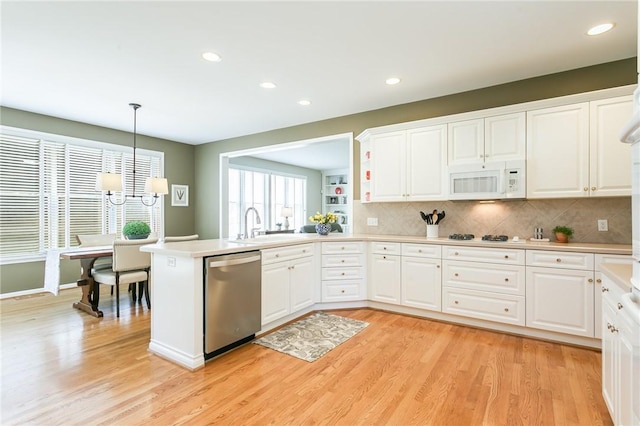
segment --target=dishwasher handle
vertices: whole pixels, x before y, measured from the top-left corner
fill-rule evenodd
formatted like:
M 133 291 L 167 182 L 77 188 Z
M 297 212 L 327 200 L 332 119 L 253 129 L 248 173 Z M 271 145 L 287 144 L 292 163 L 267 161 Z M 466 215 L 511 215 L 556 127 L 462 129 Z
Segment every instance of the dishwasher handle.
M 210 268 L 217 268 L 221 267 L 239 265 L 259 261 L 261 259 L 260 255 L 255 255 L 257 256 L 252 256 L 226 260 L 214 261 L 210 262 L 209 265 Z

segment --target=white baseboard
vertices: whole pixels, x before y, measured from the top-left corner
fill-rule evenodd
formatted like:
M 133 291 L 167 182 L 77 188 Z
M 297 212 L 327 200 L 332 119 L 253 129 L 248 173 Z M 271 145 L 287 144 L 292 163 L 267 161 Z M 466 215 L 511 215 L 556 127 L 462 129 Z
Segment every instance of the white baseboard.
M 35 288 L 37 289 L 24 290 L 10 293 L 6 293 L 0 294 L 0 300 L 5 299 L 41 293 L 46 293 L 47 291 L 43 288 Z M 77 283 L 72 283 L 63 284 L 58 287 L 62 290 L 77 287 Z

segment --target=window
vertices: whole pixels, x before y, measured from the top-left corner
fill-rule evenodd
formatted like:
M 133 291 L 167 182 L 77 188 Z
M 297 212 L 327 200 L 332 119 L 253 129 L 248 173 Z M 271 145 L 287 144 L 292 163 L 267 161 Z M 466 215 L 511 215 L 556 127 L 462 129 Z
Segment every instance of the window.
M 131 220 L 142 220 L 149 223 L 154 232 L 159 232 L 162 222 L 162 201 L 151 207 L 144 206 L 139 200 L 131 200 L 119 207 L 107 202 L 102 192 L 95 191 L 95 179 L 98 172 L 124 173 L 123 186 L 128 194 L 133 193 L 133 153 L 131 148 L 4 127 L 0 127 L 0 261 L 4 263 L 33 260 L 41 257 L 46 249 L 77 246 L 75 235 L 80 234 L 120 233 L 123 224 Z M 162 153 L 138 149 L 136 153 L 136 194 L 143 193 L 145 177 L 162 175 Z M 122 193 L 114 197 L 115 202 L 122 201 Z
M 260 216 L 262 225 L 254 225 L 264 230 L 276 228 L 276 223 L 283 223 L 284 219 L 281 215 L 281 208 L 290 206 L 293 210 L 293 216 L 289 218 L 290 229 L 299 229 L 306 221 L 306 178 L 302 177 L 280 174 L 270 171 L 240 168 L 237 166 L 229 167 L 229 237 L 233 238 L 240 233 L 244 234 L 244 215 L 248 207 L 254 207 Z M 248 227 L 250 233 L 252 225 L 256 224 L 253 213 L 249 213 Z

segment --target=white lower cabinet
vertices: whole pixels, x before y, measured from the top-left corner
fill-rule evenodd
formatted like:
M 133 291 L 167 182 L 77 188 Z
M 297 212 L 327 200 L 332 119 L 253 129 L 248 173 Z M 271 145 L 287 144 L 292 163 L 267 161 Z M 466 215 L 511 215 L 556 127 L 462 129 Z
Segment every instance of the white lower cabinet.
M 443 246 L 442 312 L 493 321 L 524 326 L 525 322 L 525 285 L 524 250 L 500 248 L 494 249 L 452 246 Z
M 363 300 L 366 298 L 366 286 L 364 242 L 327 242 L 322 244 L 322 302 L 339 302 Z
M 402 252 L 401 263 L 401 305 L 423 309 L 437 311 L 442 311 L 441 282 L 442 273 L 441 264 L 441 247 L 432 245 L 414 244 L 403 243 L 401 248 Z
M 368 282 L 369 296 L 371 300 L 393 304 L 401 305 L 401 243 L 391 243 L 371 242 L 369 246 L 370 247 L 369 278 Z
M 305 244 L 297 246 L 263 250 L 262 281 L 262 326 L 314 304 L 314 285 L 315 281 L 314 254 L 313 244 Z
M 550 251 L 529 251 L 527 253 L 527 289 L 526 293 L 527 303 L 527 327 L 537 328 L 552 331 L 587 337 L 594 337 L 594 254 Z
M 602 394 L 611 416 L 616 425 L 635 425 L 639 423 L 634 410 L 634 403 L 639 414 L 640 397 L 634 387 L 634 380 L 638 379 L 640 374 L 637 370 L 640 362 L 640 345 L 637 327 L 633 322 L 628 312 L 631 307 L 622 301 L 623 290 L 607 277 L 603 277 L 602 308 Z

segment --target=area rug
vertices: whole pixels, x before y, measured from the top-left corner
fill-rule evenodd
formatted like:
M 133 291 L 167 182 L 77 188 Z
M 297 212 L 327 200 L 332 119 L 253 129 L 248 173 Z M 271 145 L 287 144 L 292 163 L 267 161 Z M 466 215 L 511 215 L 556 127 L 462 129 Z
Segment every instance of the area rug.
M 358 333 L 369 325 L 369 323 L 322 312 L 318 312 L 282 328 L 253 342 L 257 344 L 309 362 L 313 362 Z

